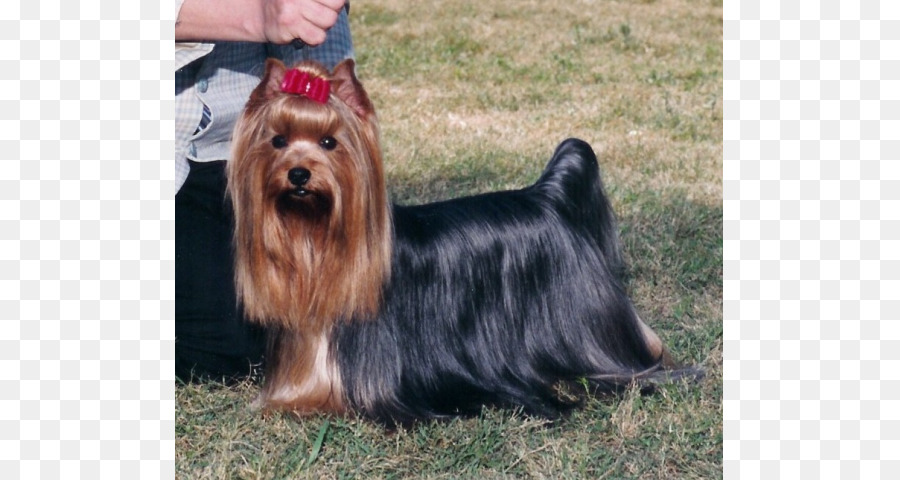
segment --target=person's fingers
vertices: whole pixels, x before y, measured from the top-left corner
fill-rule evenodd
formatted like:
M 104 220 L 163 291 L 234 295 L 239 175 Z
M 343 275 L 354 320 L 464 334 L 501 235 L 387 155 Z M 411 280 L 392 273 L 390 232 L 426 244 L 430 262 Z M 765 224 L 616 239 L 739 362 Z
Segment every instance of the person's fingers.
M 327 30 L 312 24 L 305 20 L 302 27 L 294 29 L 296 32 L 289 41 L 291 41 L 295 38 L 298 38 L 308 45 L 313 46 L 319 45 L 323 43 L 327 36 Z
M 318 3 L 338 13 L 346 4 L 346 0 L 314 0 Z
M 326 30 L 332 27 L 337 21 L 340 9 L 335 10 L 325 5 L 317 3 L 313 3 L 309 7 L 302 12 L 302 16 L 310 23 L 321 29 Z
M 311 45 L 318 45 L 324 42 L 327 35 L 327 30 L 335 24 L 338 18 L 340 10 L 343 6 L 343 0 L 309 0 L 301 1 L 269 0 L 265 6 L 265 30 L 267 40 L 274 43 L 284 44 L 292 42 L 296 37 Z

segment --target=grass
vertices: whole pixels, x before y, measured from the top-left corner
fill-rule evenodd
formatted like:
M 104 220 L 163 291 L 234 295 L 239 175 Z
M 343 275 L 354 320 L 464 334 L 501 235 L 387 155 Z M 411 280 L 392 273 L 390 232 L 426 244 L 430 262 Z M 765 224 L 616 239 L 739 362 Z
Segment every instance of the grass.
M 460 0 L 353 2 L 351 21 L 357 52 L 358 73 L 379 111 L 391 196 L 404 204 L 527 185 L 536 179 L 556 145 L 569 135 L 582 138 L 594 145 L 617 214 L 629 269 L 628 287 L 643 317 L 658 331 L 678 359 L 705 367 L 708 376 L 697 385 L 669 385 L 644 397 L 632 391 L 620 396 L 591 399 L 584 408 L 553 424 L 506 411 L 486 410 L 477 418 L 425 424 L 393 433 L 354 418 L 265 416 L 250 409 L 256 386 L 193 385 L 176 387 L 176 477 L 181 478 L 385 478 L 661 478 L 721 478 L 722 458 L 722 4 L 705 0 L 583 0 L 567 3 L 518 0 L 495 2 Z

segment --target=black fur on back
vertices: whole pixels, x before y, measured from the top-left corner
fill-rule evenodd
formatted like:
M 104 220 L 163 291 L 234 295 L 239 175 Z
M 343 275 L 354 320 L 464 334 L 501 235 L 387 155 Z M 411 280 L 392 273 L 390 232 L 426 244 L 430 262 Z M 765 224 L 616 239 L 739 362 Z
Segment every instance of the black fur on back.
M 557 396 L 558 383 L 586 378 L 600 391 L 629 383 L 632 377 L 659 366 L 645 343 L 634 309 L 622 283 L 623 264 L 619 249 L 615 219 L 601 184 L 596 157 L 588 144 L 572 138 L 560 144 L 538 182 L 521 190 L 491 193 L 418 206 L 395 206 L 393 212 L 395 234 L 392 275 L 385 289 L 382 312 L 376 319 L 351 319 L 337 324 L 333 333 L 332 354 L 337 360 L 345 394 L 352 409 L 387 424 L 455 415 L 477 414 L 483 405 L 521 407 L 528 413 L 553 418 L 574 404 Z

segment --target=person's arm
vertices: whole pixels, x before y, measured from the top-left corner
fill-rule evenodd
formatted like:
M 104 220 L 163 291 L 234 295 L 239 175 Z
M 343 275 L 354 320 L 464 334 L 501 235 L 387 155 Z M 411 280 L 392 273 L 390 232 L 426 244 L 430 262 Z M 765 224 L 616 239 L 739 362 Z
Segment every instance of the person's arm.
M 317 45 L 324 42 L 327 30 L 335 23 L 346 0 L 184 0 L 177 17 L 175 28 L 175 40 L 179 42 L 186 41 L 235 41 L 268 42 L 279 44 L 290 43 L 294 38 L 299 38 L 309 45 Z

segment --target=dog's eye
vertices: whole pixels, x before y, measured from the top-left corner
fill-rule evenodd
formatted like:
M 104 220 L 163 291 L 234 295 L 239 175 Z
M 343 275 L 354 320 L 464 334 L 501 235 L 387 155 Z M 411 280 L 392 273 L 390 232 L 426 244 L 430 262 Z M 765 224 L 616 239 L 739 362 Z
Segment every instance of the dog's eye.
M 323 149 L 328 150 L 333 150 L 337 145 L 337 141 L 334 137 L 330 136 L 326 136 L 320 139 L 319 144 Z
M 280 149 L 284 148 L 288 145 L 287 138 L 283 135 L 277 135 L 272 138 L 271 143 L 276 149 Z

